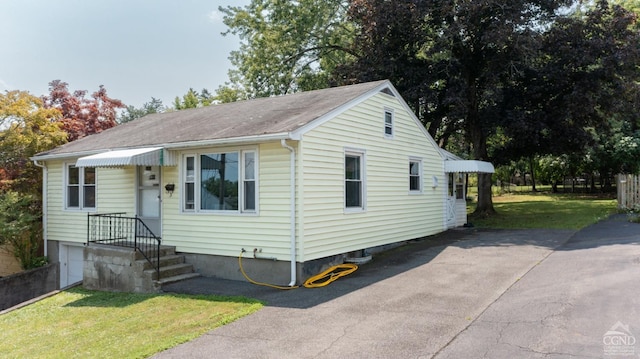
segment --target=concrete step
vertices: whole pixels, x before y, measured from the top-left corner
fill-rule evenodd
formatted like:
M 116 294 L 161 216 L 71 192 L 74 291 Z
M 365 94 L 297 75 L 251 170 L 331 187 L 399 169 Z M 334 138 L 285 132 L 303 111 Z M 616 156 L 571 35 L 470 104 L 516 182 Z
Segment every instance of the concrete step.
M 169 256 L 169 255 L 173 255 L 177 252 L 175 252 L 176 247 L 175 246 L 171 246 L 161 245 L 160 248 L 160 257 Z M 146 253 L 148 257 L 152 260 L 157 257 L 157 251 L 154 249 L 149 248 Z M 136 260 L 138 260 L 145 259 L 143 255 L 138 251 L 136 251 Z
M 194 271 L 193 265 L 185 263 L 181 263 L 162 267 L 160 269 L 160 279 L 174 276 L 184 274 L 193 273 Z M 158 273 L 153 269 L 149 269 L 144 271 L 146 273 L 150 273 L 152 280 L 158 280 Z
M 185 261 L 184 255 L 172 254 L 174 255 L 168 255 L 160 257 L 160 268 L 164 267 L 184 263 Z M 155 269 L 155 264 L 158 260 L 156 258 L 152 258 L 151 263 L 145 259 L 138 260 L 143 266 L 144 270 L 151 269 Z
M 191 273 L 187 273 L 173 276 L 164 278 L 162 278 L 158 281 L 155 282 L 161 286 L 167 284 L 173 283 L 192 278 L 198 277 L 201 275 L 198 273 L 193 272 Z

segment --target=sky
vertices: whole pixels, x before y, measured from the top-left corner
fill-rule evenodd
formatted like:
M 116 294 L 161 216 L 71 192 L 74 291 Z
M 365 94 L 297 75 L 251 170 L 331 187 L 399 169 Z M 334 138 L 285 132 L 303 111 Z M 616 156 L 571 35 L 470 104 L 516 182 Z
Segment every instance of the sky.
M 87 90 L 89 95 L 103 84 L 109 97 L 118 99 L 129 105 L 140 107 L 152 97 L 161 99 L 165 106 L 172 104 L 175 97 L 184 95 L 190 87 L 200 92 L 204 87 L 213 92 L 228 79 L 227 72 L 231 65 L 228 59 L 230 52 L 239 48 L 239 39 L 233 35 L 221 36 L 226 29 L 218 6 L 246 6 L 250 0 L 177 0 L 0 0 L 0 93 L 9 90 L 24 90 L 36 96 L 48 95 L 48 83 L 58 79 L 68 83 L 70 91 Z

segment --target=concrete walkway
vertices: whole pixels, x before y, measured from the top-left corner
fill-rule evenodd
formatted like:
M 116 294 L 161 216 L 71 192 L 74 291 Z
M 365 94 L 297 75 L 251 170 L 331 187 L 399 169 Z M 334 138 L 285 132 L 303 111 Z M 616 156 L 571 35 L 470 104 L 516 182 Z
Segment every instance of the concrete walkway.
M 447 232 L 422 241 L 417 241 L 378 256 L 354 273 L 323 288 L 282 291 L 241 282 L 204 278 L 198 278 L 168 286 L 165 291 L 196 294 L 201 293 L 247 296 L 265 301 L 267 305 L 258 312 L 210 332 L 195 340 L 158 354 L 157 358 L 430 358 L 440 352 L 476 320 L 511 287 L 573 235 L 574 231 L 552 230 L 493 230 L 461 229 Z

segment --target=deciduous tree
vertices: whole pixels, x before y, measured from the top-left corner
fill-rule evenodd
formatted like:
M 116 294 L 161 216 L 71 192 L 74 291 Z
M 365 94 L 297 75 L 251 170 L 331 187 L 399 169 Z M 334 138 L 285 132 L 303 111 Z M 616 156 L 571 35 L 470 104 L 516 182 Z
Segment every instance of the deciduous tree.
M 38 256 L 39 247 L 42 240 L 41 223 L 41 209 L 42 170 L 34 165 L 29 158 L 37 153 L 50 149 L 66 142 L 67 135 L 61 128 L 61 124 L 57 121 L 61 115 L 58 109 L 44 108 L 41 99 L 23 91 L 10 91 L 0 95 L 0 244 L 8 243 L 13 253 L 19 260 L 23 269 L 29 269 L 44 264 L 45 260 Z
M 17 191 L 21 193 L 31 193 L 39 198 L 41 187 L 41 171 L 28 159 L 37 153 L 50 149 L 66 142 L 67 134 L 61 129 L 61 125 L 58 121 L 61 115 L 59 110 L 51 108 L 44 108 L 42 100 L 24 91 L 10 91 L 0 95 L 0 191 L 7 190 Z
M 165 111 L 165 108 L 161 100 L 151 97 L 151 101 L 144 103 L 142 107 L 136 109 L 133 105 L 126 106 L 125 110 L 118 116 L 118 123 L 124 123 L 129 122 L 152 113 L 160 113 Z
M 68 84 L 59 80 L 55 80 L 49 83 L 49 87 L 50 95 L 42 97 L 45 107 L 58 109 L 62 115 L 60 121 L 65 132 L 67 132 L 69 141 L 73 141 L 79 138 L 99 132 L 117 125 L 117 109 L 126 107 L 121 101 L 109 97 L 105 88 L 101 85 L 97 91 L 91 94 L 90 98 L 86 98 L 87 90 L 77 90 L 70 94 L 68 88 Z
M 353 28 L 350 22 L 345 21 L 349 1 L 339 0 L 309 0 L 293 1 L 271 0 L 253 0 L 245 7 L 221 7 L 220 11 L 224 13 L 224 22 L 230 29 L 224 33 L 238 35 L 241 41 L 240 49 L 231 53 L 229 57 L 234 68 L 229 71 L 230 82 L 240 88 L 247 98 L 261 97 L 285 94 L 297 91 L 329 87 L 329 75 L 337 65 L 351 58 L 349 45 L 353 39 Z
M 509 100 L 504 90 L 517 80 L 521 72 L 536 55 L 534 43 L 540 32 L 554 20 L 557 8 L 571 1 L 535 0 L 518 0 L 505 2 L 500 0 L 458 1 L 454 0 L 443 1 L 439 0 L 390 2 L 382 0 L 360 0 L 352 2 L 350 15 L 363 31 L 355 43 L 359 57 L 354 65 L 346 67 L 347 72 L 354 72 L 359 82 L 363 73 L 366 79 L 386 77 L 399 84 L 402 93 L 435 137 L 450 134 L 461 129 L 471 147 L 471 158 L 481 160 L 490 160 L 487 149 L 487 140 L 500 125 Z M 494 213 L 491 196 L 491 174 L 479 174 L 477 215 Z
M 208 106 L 217 102 L 216 96 L 213 95 L 205 88 L 200 92 L 195 91 L 193 88 L 190 88 L 185 95 L 182 96 L 182 99 L 176 95 L 173 105 L 175 110 L 180 110 Z

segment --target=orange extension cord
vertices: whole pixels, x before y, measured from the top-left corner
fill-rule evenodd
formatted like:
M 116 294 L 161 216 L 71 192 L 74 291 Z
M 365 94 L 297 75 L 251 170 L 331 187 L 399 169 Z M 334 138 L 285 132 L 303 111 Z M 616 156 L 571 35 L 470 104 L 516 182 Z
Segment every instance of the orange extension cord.
M 340 278 L 354 272 L 358 267 L 356 264 L 346 263 L 345 264 L 335 265 L 320 273 L 307 279 L 304 284 L 304 287 L 309 288 L 314 288 L 323 287 Z M 277 289 L 285 290 L 296 289 L 300 286 L 282 286 L 270 284 L 268 283 L 258 282 L 250 278 L 246 273 L 242 265 L 243 251 L 241 251 L 238 260 L 240 269 L 244 277 L 251 283 L 256 285 L 265 286 Z

